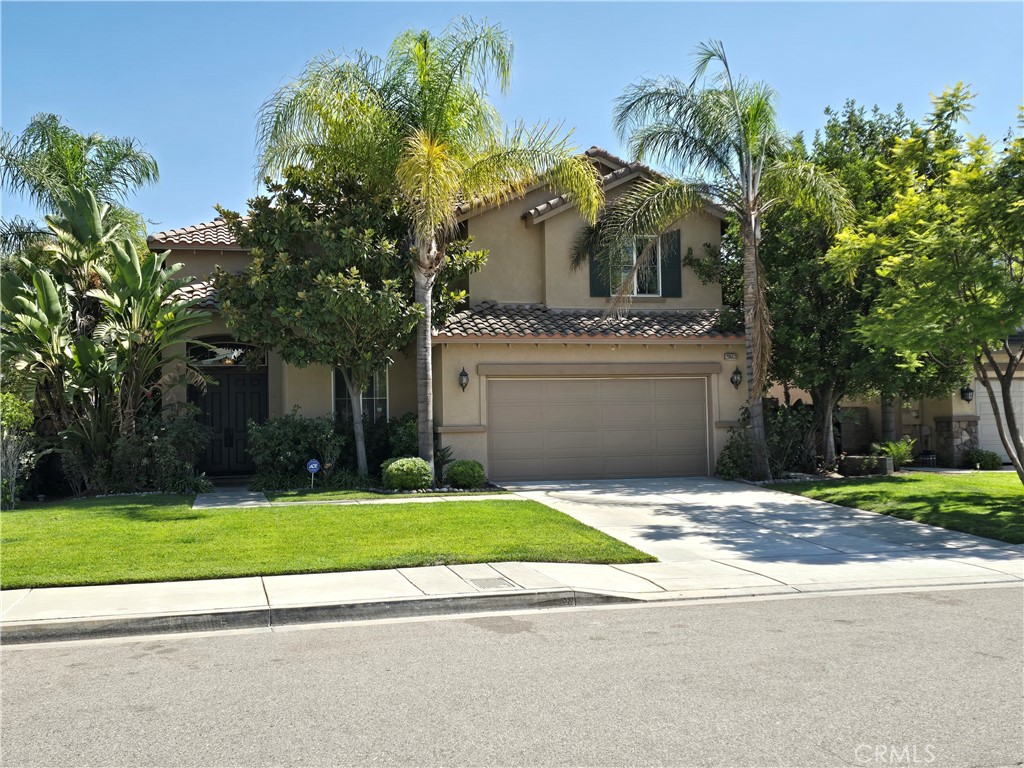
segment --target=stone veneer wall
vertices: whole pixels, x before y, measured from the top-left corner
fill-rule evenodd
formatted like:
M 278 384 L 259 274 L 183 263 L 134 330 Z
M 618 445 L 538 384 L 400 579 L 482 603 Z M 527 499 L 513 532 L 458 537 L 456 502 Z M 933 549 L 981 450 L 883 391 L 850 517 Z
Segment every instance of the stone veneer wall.
M 935 417 L 935 447 L 938 466 L 957 468 L 961 466 L 963 453 L 968 450 L 979 446 L 978 427 L 978 417 L 970 415 Z

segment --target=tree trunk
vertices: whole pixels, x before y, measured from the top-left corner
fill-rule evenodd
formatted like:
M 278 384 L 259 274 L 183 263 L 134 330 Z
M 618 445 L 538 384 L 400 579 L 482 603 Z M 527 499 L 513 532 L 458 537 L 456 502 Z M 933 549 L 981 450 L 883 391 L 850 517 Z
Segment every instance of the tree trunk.
M 823 466 L 831 469 L 835 463 L 836 457 L 834 428 L 834 409 L 839 399 L 830 385 L 810 390 L 813 401 L 815 422 L 818 426 L 820 455 Z
M 883 395 L 881 399 L 881 440 L 884 442 L 891 442 L 896 440 L 896 408 L 893 398 L 887 395 Z
M 744 254 L 743 285 L 744 323 L 747 370 L 748 399 L 751 427 L 751 440 L 753 459 L 753 480 L 772 480 L 772 475 L 768 459 L 762 395 L 767 371 L 767 361 L 770 354 L 770 327 L 764 293 L 760 278 L 760 267 L 757 250 L 760 230 L 756 217 L 741 224 Z
M 1017 422 L 1011 397 L 1011 390 L 1014 374 L 1019 360 L 1012 353 L 1006 371 L 1000 371 L 996 365 L 993 355 L 987 345 L 982 345 L 983 352 L 993 368 L 1000 386 L 1000 399 L 997 398 L 990 381 L 984 363 L 980 358 L 976 358 L 974 366 L 977 377 L 982 383 L 989 397 L 995 419 L 998 434 L 1021 482 L 1024 484 L 1024 442 L 1021 437 L 1020 426 Z M 1002 409 L 999 408 L 1001 399 Z
M 343 368 L 340 368 L 349 397 L 351 405 L 356 453 L 358 474 L 362 476 L 368 476 L 368 466 L 365 442 L 365 434 L 362 411 L 362 394 L 364 386 L 364 382 L 355 382 L 349 372 Z
M 434 462 L 434 438 L 432 380 L 432 288 L 437 272 L 429 271 L 424 266 L 432 263 L 436 253 L 436 243 L 433 241 L 427 245 L 420 245 L 420 260 L 413 264 L 414 290 L 415 301 L 423 307 L 423 314 L 418 323 L 416 334 L 417 380 L 418 430 L 419 456 L 429 464 L 433 472 Z

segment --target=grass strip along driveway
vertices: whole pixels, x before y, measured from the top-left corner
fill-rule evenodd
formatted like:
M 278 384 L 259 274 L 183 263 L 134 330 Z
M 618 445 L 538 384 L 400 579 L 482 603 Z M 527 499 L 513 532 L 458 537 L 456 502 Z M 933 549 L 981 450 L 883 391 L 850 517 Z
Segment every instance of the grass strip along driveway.
M 509 492 L 502 489 L 481 489 L 477 490 L 439 492 L 435 493 L 428 491 L 416 493 L 382 493 L 373 491 L 357 490 L 300 490 L 265 492 L 267 499 L 272 502 L 305 502 L 314 503 L 318 501 L 346 501 L 409 498 L 422 498 L 426 496 L 442 496 L 446 497 L 505 494 Z
M 190 496 L 140 496 L 103 498 L 33 505 L 0 514 L 2 557 L 0 584 L 4 589 L 32 587 L 159 581 L 391 568 L 444 564 L 513 561 L 608 563 L 646 562 L 655 559 L 542 504 L 521 499 L 350 506 L 325 505 L 192 510 Z
M 774 490 L 797 494 L 840 505 L 870 511 L 1011 543 L 1024 543 L 1024 489 L 1014 472 L 978 472 L 967 474 L 906 473 L 898 476 L 769 485 Z

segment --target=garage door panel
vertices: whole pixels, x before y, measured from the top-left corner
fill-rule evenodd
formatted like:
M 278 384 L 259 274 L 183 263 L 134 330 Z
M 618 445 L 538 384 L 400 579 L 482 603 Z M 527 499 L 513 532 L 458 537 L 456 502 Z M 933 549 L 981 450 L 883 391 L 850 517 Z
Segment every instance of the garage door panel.
M 654 405 L 650 402 L 607 402 L 602 404 L 600 412 L 603 424 L 607 426 L 614 426 L 618 424 L 634 425 L 638 423 L 643 424 L 652 423 L 654 416 Z
M 635 379 L 627 379 L 617 380 L 602 380 L 600 390 L 603 399 L 631 399 L 648 401 L 652 398 L 653 392 L 651 380 Z
M 489 472 L 494 479 L 573 479 L 603 477 L 637 477 L 708 474 L 708 421 L 704 379 L 632 379 L 501 380 L 488 382 L 488 418 Z
M 545 403 L 555 403 L 589 401 L 598 402 L 601 397 L 601 389 L 600 382 L 589 380 L 555 380 L 544 383 L 542 390 Z
M 581 424 L 586 425 L 594 423 L 596 404 L 575 404 L 566 402 L 558 405 L 545 404 L 541 409 L 534 405 L 533 411 L 542 413 L 543 423 L 549 427 L 556 429 L 563 427 L 573 428 Z

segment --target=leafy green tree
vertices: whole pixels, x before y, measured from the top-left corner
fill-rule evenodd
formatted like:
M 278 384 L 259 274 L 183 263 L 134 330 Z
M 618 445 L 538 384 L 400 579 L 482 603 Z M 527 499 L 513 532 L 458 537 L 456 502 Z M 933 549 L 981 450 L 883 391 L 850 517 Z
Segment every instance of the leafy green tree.
M 113 205 L 111 219 L 125 227 L 125 235 L 144 239 L 145 227 L 141 217 L 123 206 L 126 196 L 139 187 L 156 182 L 159 176 L 156 160 L 134 138 L 104 137 L 97 133 L 82 135 L 64 123 L 58 115 L 42 113 L 34 116 L 20 136 L 4 131 L 0 137 L 0 186 L 14 194 L 24 196 L 44 212 L 54 212 L 70 201 L 75 191 L 91 190 L 99 202 Z M 9 255 L 20 250 L 29 242 L 49 235 L 47 230 L 32 222 L 21 218 L 2 222 L 0 229 L 0 251 Z
M 913 398 L 948 394 L 965 376 L 963 359 L 923 359 L 920 368 L 909 371 L 892 351 L 871 342 L 857 331 L 857 319 L 869 313 L 880 282 L 878 275 L 862 270 L 854 281 L 838 279 L 826 256 L 835 239 L 830 224 L 809 207 L 794 202 L 775 208 L 767 214 L 761 252 L 768 284 L 767 300 L 773 319 L 773 356 L 769 374 L 773 380 L 805 389 L 812 397 L 820 458 L 827 467 L 835 462 L 834 409 L 841 400 L 852 395 Z M 849 100 L 838 113 L 826 108 L 827 124 L 815 137 L 808 160 L 836 176 L 847 191 L 854 210 L 854 223 L 891 211 L 898 187 L 884 167 L 892 161 L 898 141 L 909 136 L 913 125 L 899 108 L 892 114 L 866 110 Z M 793 153 L 804 153 L 802 142 L 796 141 Z
M 260 121 L 261 172 L 279 174 L 293 165 L 307 166 L 327 157 L 334 165 L 358 172 L 370 190 L 403 200 L 413 247 L 411 261 L 416 302 L 424 308 L 416 332 L 419 453 L 429 463 L 433 463 L 432 328 L 435 321 L 431 290 L 447 268 L 450 244 L 457 239 L 458 208 L 465 204 L 499 204 L 516 197 L 541 178 L 576 202 L 583 216 L 593 221 L 603 201 L 599 181 L 593 166 L 556 129 L 543 124 L 529 128 L 520 123 L 506 129 L 487 95 L 488 86 L 507 90 L 511 76 L 512 40 L 502 27 L 459 18 L 439 34 L 410 30 L 398 35 L 385 59 L 361 51 L 341 60 L 325 57 L 312 60 L 298 79 L 280 89 L 263 106 Z
M 697 48 L 693 79 L 688 83 L 675 78 L 645 79 L 626 88 L 615 106 L 615 128 L 637 159 L 657 162 L 678 175 L 641 180 L 610 204 L 599 225 L 584 233 L 577 243 L 573 259 L 576 266 L 593 256 L 607 259 L 637 240 L 662 232 L 679 219 L 714 202 L 737 221 L 743 253 L 743 305 L 747 358 L 747 380 L 755 476 L 770 479 L 762 400 L 771 358 L 771 328 L 760 255 L 765 216 L 774 206 L 786 201 L 802 201 L 838 229 L 850 216 L 850 205 L 838 180 L 811 163 L 788 155 L 788 141 L 777 123 L 775 92 L 766 84 L 733 77 L 722 43 L 714 40 Z M 651 267 L 654 249 L 647 247 L 622 285 L 616 300 L 626 302 L 634 274 Z M 719 71 L 708 74 L 713 63 Z
M 18 480 L 20 475 L 29 469 L 35 458 L 31 449 L 35 439 L 33 432 L 34 418 L 31 403 L 10 392 L 2 392 L 0 396 L 0 508 L 9 509 L 15 506 L 18 496 Z
M 240 244 L 250 249 L 252 260 L 239 276 L 220 272 L 216 279 L 224 318 L 238 339 L 277 351 L 287 363 L 301 367 L 316 363 L 340 370 L 351 400 L 358 472 L 368 474 L 361 398 L 373 375 L 390 363 L 390 354 L 405 344 L 422 313 L 407 290 L 407 225 L 395 200 L 369 190 L 356 179 L 318 169 L 308 170 L 293 168 L 286 172 L 283 183 L 267 182 L 270 195 L 250 200 L 248 219 L 222 210 Z
M 894 351 L 911 371 L 921 366 L 923 355 L 939 361 L 960 355 L 973 361 L 974 373 L 982 382 L 996 415 L 998 432 L 1017 472 L 1024 484 L 1024 445 L 1010 395 L 1011 382 L 1024 357 L 1024 345 L 1018 339 L 1024 323 L 1024 140 L 1019 134 L 1009 138 L 999 152 L 985 137 L 965 140 L 956 127 L 970 109 L 973 95 L 960 83 L 933 100 L 933 114 L 898 147 L 887 173 L 900 190 L 891 213 L 870 219 L 840 235 L 832 258 L 848 276 L 867 270 L 882 279 L 870 312 L 860 321 L 860 331 L 871 344 Z M 998 396 L 992 384 L 993 376 L 1000 387 Z

